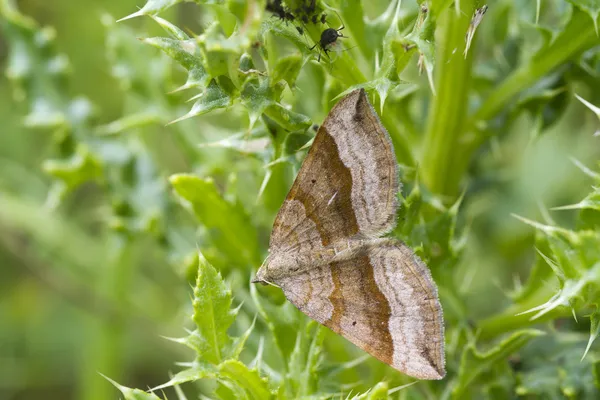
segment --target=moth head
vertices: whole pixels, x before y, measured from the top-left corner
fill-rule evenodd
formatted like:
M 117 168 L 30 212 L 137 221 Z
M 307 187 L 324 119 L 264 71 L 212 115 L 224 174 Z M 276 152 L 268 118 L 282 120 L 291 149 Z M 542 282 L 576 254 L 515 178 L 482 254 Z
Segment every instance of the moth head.
M 260 284 L 265 285 L 266 285 L 270 283 L 266 280 L 266 276 L 268 275 L 267 269 L 268 270 L 269 257 L 267 257 L 257 272 L 256 275 L 251 282 L 252 283 L 262 283 Z

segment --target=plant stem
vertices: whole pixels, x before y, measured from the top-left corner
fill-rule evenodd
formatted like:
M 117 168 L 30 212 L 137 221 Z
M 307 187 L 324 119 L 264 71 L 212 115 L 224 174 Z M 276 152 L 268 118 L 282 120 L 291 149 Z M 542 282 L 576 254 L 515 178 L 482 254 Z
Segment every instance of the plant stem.
M 460 3 L 462 12 L 457 14 L 454 10 L 447 10 L 440 19 L 438 24 L 439 36 L 443 40 L 437 47 L 442 50 L 437 56 L 436 69 L 436 87 L 437 95 L 433 97 L 433 102 L 429 110 L 421 169 L 421 176 L 425 184 L 432 192 L 445 195 L 455 196 L 458 191 L 458 185 L 463 172 L 456 169 L 454 165 L 456 159 L 463 157 L 463 146 L 460 142 L 464 120 L 468 109 L 468 96 L 471 80 L 471 72 L 472 56 L 470 55 L 465 59 L 460 51 L 465 45 L 464 37 L 470 22 L 470 16 L 474 8 L 474 0 L 467 0 Z
M 478 335 L 479 339 L 484 340 L 492 339 L 506 333 L 559 318 L 571 317 L 571 311 L 566 307 L 559 307 L 536 319 L 531 319 L 535 313 L 515 315 L 526 310 L 514 308 L 506 309 L 503 313 L 481 321 L 478 325 L 479 330 Z
M 435 100 L 429 119 L 425 142 L 426 151 L 423 158 L 422 173 L 424 181 L 432 192 L 453 196 L 458 194 L 460 181 L 468 167 L 471 157 L 489 136 L 483 133 L 487 122 L 499 114 L 514 98 L 518 93 L 534 84 L 538 80 L 558 66 L 582 52 L 596 45 L 598 41 L 592 21 L 588 15 L 574 7 L 571 20 L 551 45 L 539 52 L 529 61 L 516 70 L 493 90 L 481 106 L 463 126 L 463 121 L 467 105 L 466 92 L 470 68 L 455 59 L 448 64 L 436 63 L 439 69 L 438 96 Z M 447 52 L 457 47 L 459 36 L 453 29 L 457 30 L 464 26 L 450 23 L 457 16 L 451 15 L 443 33 L 446 40 L 441 46 Z M 443 60 L 448 58 L 437 57 Z

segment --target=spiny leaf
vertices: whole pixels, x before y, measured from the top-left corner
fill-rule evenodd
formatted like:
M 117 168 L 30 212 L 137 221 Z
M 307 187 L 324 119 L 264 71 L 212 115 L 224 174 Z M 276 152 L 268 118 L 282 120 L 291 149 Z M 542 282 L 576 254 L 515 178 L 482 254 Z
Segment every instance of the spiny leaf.
M 543 334 L 543 332 L 538 330 L 521 330 L 514 333 L 510 336 L 499 343 L 491 349 L 485 352 L 481 352 L 477 350 L 474 344 L 471 344 L 466 347 L 462 354 L 457 380 L 454 386 L 452 394 L 456 398 L 460 398 L 464 393 L 468 393 L 469 388 L 477 377 L 485 371 L 490 369 L 493 364 L 505 361 L 508 356 L 518 350 L 530 341 L 530 340 Z
M 240 94 L 242 102 L 248 111 L 250 121 L 249 128 L 252 129 L 255 123 L 266 109 L 266 108 L 275 104 L 273 98 L 275 97 L 274 92 L 271 88 L 269 79 L 250 78 L 246 80 Z
M 101 375 L 115 386 L 124 396 L 125 400 L 160 400 L 160 398 L 152 393 L 148 393 L 144 391 L 137 389 L 133 389 L 123 386 L 119 384 L 113 380 L 101 374 Z
M 211 76 L 206 71 L 196 41 L 192 39 L 177 39 L 156 37 L 141 40 L 144 42 L 160 49 L 166 54 L 185 68 L 188 72 L 188 78 L 185 84 L 177 89 L 177 91 L 190 88 L 194 88 L 205 89 L 211 82 Z
M 182 30 L 168 21 L 155 15 L 150 15 L 151 18 L 156 22 L 174 39 L 185 41 L 191 38 Z
M 189 112 L 185 115 L 169 123 L 171 124 L 193 117 L 201 115 L 220 108 L 226 108 L 232 104 L 232 99 L 220 86 L 217 82 L 213 79 L 205 90 L 198 96 L 199 98 L 194 104 Z
M 418 19 L 414 29 L 406 38 L 406 40 L 411 41 L 416 45 L 420 54 L 419 63 L 419 69 L 425 69 L 432 92 L 435 96 L 436 91 L 433 80 L 433 71 L 435 63 L 435 39 L 434 34 L 436 24 L 434 14 L 427 12 L 422 13 L 420 19 Z
M 295 389 L 294 397 L 305 397 L 317 393 L 319 378 L 318 370 L 321 359 L 322 345 L 324 338 L 324 329 L 314 321 L 310 321 L 303 329 L 298 331 L 294 349 L 290 357 L 288 378 Z
M 117 21 L 118 22 L 144 15 L 152 15 L 157 14 L 164 11 L 169 8 L 185 0 L 148 0 L 144 6 L 136 12 L 124 17 Z
M 192 318 L 196 325 L 195 336 L 203 340 L 196 340 L 198 357 L 213 364 L 219 364 L 223 358 L 223 348 L 232 341 L 227 334 L 227 330 L 234 321 L 235 313 L 231 309 L 231 293 L 214 267 L 207 262 L 203 255 L 199 252 L 199 264 L 198 275 L 194 291 L 193 308 L 194 312 Z
M 363 398 L 367 399 L 368 400 L 383 400 L 388 398 L 388 394 L 389 386 L 387 382 L 379 382 L 379 383 L 368 391 Z M 358 397 L 359 399 L 362 397 Z
M 219 379 L 227 379 L 234 383 L 245 391 L 249 399 L 254 399 L 259 400 L 272 398 L 273 396 L 269 389 L 267 380 L 260 377 L 258 371 L 255 369 L 251 370 L 244 364 L 236 360 L 226 360 L 218 366 L 219 375 Z
M 169 381 L 156 387 L 152 388 L 152 391 L 155 391 L 187 382 L 194 381 L 206 378 L 215 378 L 217 375 L 217 371 L 215 367 L 205 363 L 195 362 L 192 367 L 186 369 L 181 371 L 173 376 Z
M 231 344 L 225 348 L 223 355 L 225 359 L 237 360 L 239 356 L 244 348 L 247 341 L 254 329 L 256 321 L 256 317 L 255 317 L 250 327 L 239 337 L 233 339 Z
M 584 209 L 591 209 L 600 211 L 600 188 L 594 188 L 593 192 L 592 192 L 579 202 L 575 204 L 566 205 L 552 208 L 552 210 L 561 210 Z
M 582 362 L 580 355 L 585 345 L 578 334 L 572 334 L 560 328 L 554 334 L 539 338 L 528 345 L 520 352 L 517 362 L 516 386 L 513 390 L 519 396 L 530 398 L 597 398 L 599 393 L 598 386 L 594 384 L 592 373 L 594 366 L 590 356 Z

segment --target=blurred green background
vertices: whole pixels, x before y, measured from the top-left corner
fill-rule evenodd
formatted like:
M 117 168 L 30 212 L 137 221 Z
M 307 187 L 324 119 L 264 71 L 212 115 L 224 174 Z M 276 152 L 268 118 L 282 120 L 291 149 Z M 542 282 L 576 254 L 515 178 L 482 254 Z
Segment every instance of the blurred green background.
M 239 105 L 166 126 L 189 111 L 191 93 L 169 93 L 184 83 L 187 75 L 170 58 L 137 39 L 166 35 L 158 24 L 146 17 L 114 23 L 143 5 L 142 1 L 16 1 L 21 17 L 6 0 L 2 4 L 3 29 L 0 38 L 0 178 L 0 399 L 115 399 L 118 393 L 99 372 L 129 387 L 147 389 L 167 381 L 176 361 L 190 361 L 186 348 L 163 338 L 184 336 L 191 312 L 190 287 L 196 273 L 195 250 L 201 250 L 233 289 L 234 305 L 244 304 L 232 331 L 244 332 L 257 312 L 248 290 L 247 280 L 266 254 L 270 225 L 302 159 L 296 152 L 314 133 L 297 127 L 284 142 L 267 135 L 262 121 L 256 125 L 263 135 L 247 136 L 248 112 Z M 539 262 L 535 230 L 510 214 L 574 229 L 597 229 L 597 214 L 582 219 L 578 210 L 547 212 L 549 208 L 577 203 L 589 194 L 595 181 L 575 166 L 574 159 L 596 170 L 600 153 L 597 117 L 574 94 L 600 105 L 598 43 L 586 55 L 577 54 L 531 85 L 521 87 L 518 100 L 485 122 L 486 141 L 476 150 L 466 174 L 460 177 L 460 193 L 436 193 L 447 206 L 464 193 L 457 219 L 457 238 L 465 238 L 464 247 L 450 255 L 444 246 L 436 262 L 434 247 L 420 251 L 431 263 L 447 316 L 450 375 L 458 375 L 463 329 L 492 340 L 531 324 L 504 309 L 514 303 L 509 294 L 526 282 L 533 264 Z M 499 81 L 525 63 L 526 54 L 560 33 L 571 3 L 556 1 L 541 10 L 540 25 L 534 25 L 536 8 L 526 1 L 498 1 L 482 23 L 467 108 L 477 109 Z M 405 139 L 416 161 L 400 160 L 406 185 L 403 195 L 407 198 L 420 180 L 418 171 L 430 150 L 423 134 L 431 123 L 435 100 L 425 74 L 419 76 L 415 56 L 401 76 L 413 86 L 392 93 L 384 112 L 398 111 L 383 124 Z M 284 101 L 319 124 L 331 106 L 330 99 L 356 82 L 330 79 L 344 69 L 307 62 L 298 77 L 296 92 L 285 90 Z M 570 307 L 552 316 L 546 328 L 569 333 L 540 340 L 507 363 L 526 356 L 541 366 L 559 349 L 568 349 L 578 361 L 589 339 L 590 301 L 577 310 L 579 323 L 572 321 Z M 159 15 L 191 35 L 201 33 L 213 16 L 193 3 L 181 3 Z M 170 188 L 169 175 L 188 172 L 215 182 L 203 181 L 195 219 Z M 330 362 L 345 362 L 362 354 L 327 331 L 324 356 Z M 531 385 L 517 380 L 525 394 L 566 393 L 554 370 Z M 516 308 L 522 312 L 549 299 L 557 286 L 554 277 L 544 276 L 535 295 Z M 372 359 L 362 389 L 381 381 L 406 382 Z M 407 2 L 400 28 L 409 31 L 419 11 L 416 2 Z M 244 360 L 251 360 L 267 327 L 260 319 Z M 572 384 L 576 395 L 593 398 L 592 382 Z M 365 14 L 373 18 L 385 11 L 386 1 L 365 5 Z M 443 74 L 443 64 L 462 57 L 462 49 L 447 60 L 441 43 L 436 62 Z M 590 379 L 599 354 L 596 344 L 589 363 L 579 375 Z M 340 377 L 340 383 L 363 379 L 365 369 Z M 416 247 L 426 242 L 403 231 L 397 234 Z M 356 61 L 363 69 L 376 58 L 373 51 Z M 268 287 L 263 295 L 282 303 L 281 294 Z M 280 157 L 286 160 L 273 168 L 264 167 Z M 382 36 L 387 26 L 372 26 Z M 200 145 L 226 139 L 212 148 Z M 468 156 L 456 151 L 457 162 Z
M 106 235 L 106 220 L 111 214 L 102 190 L 92 184 L 84 185 L 56 210 L 46 213 L 45 206 L 52 179 L 41 169 L 44 160 L 57 155 L 56 144 L 61 142 L 60 133 L 49 129 L 24 127 L 24 117 L 30 113 L 30 104 L 3 73 L 0 82 L 0 119 L 2 123 L 0 138 L 0 185 L 2 214 L 0 231 L 0 399 L 18 399 L 117 398 L 117 391 L 98 373 L 103 373 L 134 386 L 147 387 L 163 382 L 184 349 L 159 337 L 181 335 L 186 314 L 181 305 L 187 305 L 189 285 L 169 264 L 167 255 L 151 240 L 140 239 L 133 244 L 120 235 Z M 56 51 L 68 60 L 68 77 L 51 83 L 39 75 L 30 82 L 35 91 L 45 91 L 59 102 L 85 98 L 93 105 L 92 118 L 95 124 L 105 124 L 127 114 L 128 100 L 125 94 L 129 89 L 112 74 L 113 65 L 108 58 L 107 29 L 101 18 L 122 17 L 135 10 L 140 2 L 117 0 L 99 1 L 18 1 L 18 9 L 42 27 L 52 27 Z M 160 126 L 146 131 L 146 140 L 152 141 L 164 164 L 163 179 L 169 171 L 183 171 L 187 169 L 176 152 L 169 152 L 170 139 L 161 137 L 168 132 Z M 0 38 L 0 66 L 7 73 L 9 48 L 26 52 L 25 44 L 5 31 Z M 31 60 L 40 64 L 34 74 L 43 74 L 44 54 Z M 186 6 L 170 14 L 175 18 L 186 19 Z M 142 32 L 149 21 L 138 20 L 131 24 Z M 193 229 L 187 241 L 194 247 Z M 156 184 L 166 186 L 166 178 Z M 136 38 L 132 29 L 132 42 Z

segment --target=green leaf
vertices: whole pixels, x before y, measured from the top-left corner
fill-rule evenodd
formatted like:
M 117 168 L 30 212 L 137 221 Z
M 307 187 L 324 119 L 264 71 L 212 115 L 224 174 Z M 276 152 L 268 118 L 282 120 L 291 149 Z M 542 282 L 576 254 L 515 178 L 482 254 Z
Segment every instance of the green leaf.
M 295 347 L 290 357 L 288 378 L 294 389 L 294 397 L 306 397 L 318 393 L 318 386 L 320 374 L 319 371 L 323 341 L 325 332 L 323 327 L 315 321 L 310 321 L 305 326 L 303 330 L 299 330 L 296 339 Z
M 144 6 L 136 12 L 133 13 L 125 17 L 121 18 L 118 22 L 144 15 L 154 15 L 164 11 L 169 8 L 185 0 L 148 0 Z
M 436 26 L 436 20 L 433 13 L 427 11 L 421 13 L 412 32 L 406 38 L 406 40 L 410 41 L 416 45 L 420 54 L 419 63 L 419 68 L 425 70 L 427 75 L 431 90 L 435 96 L 436 91 L 433 79 L 433 71 L 435 64 L 435 39 L 434 35 Z
M 162 27 L 172 38 L 177 40 L 184 41 L 191 38 L 182 30 L 168 21 L 155 15 L 150 15 L 150 17 Z
M 265 114 L 270 118 L 275 121 L 288 131 L 304 130 L 311 126 L 312 122 L 310 118 L 302 114 L 296 113 L 277 103 L 269 106 L 265 109 Z
M 217 370 L 214 366 L 204 363 L 198 362 L 194 362 L 191 367 L 183 370 L 176 374 L 167 382 L 151 389 L 155 391 L 174 386 L 179 385 L 183 383 L 200 380 L 206 378 L 217 378 Z
M 193 175 L 177 174 L 170 177 L 170 181 L 177 195 L 190 204 L 192 210 L 200 222 L 208 229 L 210 237 L 219 250 L 233 262 L 240 266 L 256 265 L 261 261 L 258 252 L 257 236 L 247 215 L 240 205 L 234 205 L 224 199 L 218 191 L 213 181 L 209 179 L 202 179 Z
M 272 398 L 273 396 L 269 389 L 267 380 L 260 377 L 258 371 L 255 369 L 250 369 L 242 363 L 236 360 L 226 360 L 218 366 L 219 375 L 219 379 L 226 379 L 234 383 L 245 391 L 249 399 L 254 399 L 259 400 Z
M 600 0 L 567 0 L 572 4 L 581 10 L 586 13 L 591 17 L 595 27 L 596 35 L 598 35 L 598 16 L 600 13 Z
M 279 58 L 272 72 L 271 81 L 270 79 L 271 84 L 275 84 L 281 80 L 284 80 L 288 85 L 291 90 L 295 89 L 296 81 L 301 70 L 304 65 L 305 59 L 299 55 L 295 54 L 293 54 Z
M 518 350 L 530 341 L 530 340 L 543 334 L 543 332 L 538 330 L 522 330 L 514 333 L 486 352 L 481 352 L 477 350 L 474 344 L 467 345 L 462 354 L 457 380 L 454 384 L 452 395 L 455 398 L 462 398 L 463 395 L 468 392 L 475 379 L 484 372 L 492 367 L 495 363 L 502 362 L 506 362 L 507 357 Z
M 212 77 L 206 72 L 200 52 L 199 48 L 195 40 L 191 39 L 177 39 L 156 37 L 142 40 L 143 42 L 160 49 L 171 58 L 177 62 L 188 71 L 188 78 L 185 84 L 178 88 L 177 91 L 192 88 L 198 88 L 203 90 L 209 86 Z M 224 94 L 212 94 L 215 99 Z M 214 86 L 211 90 L 216 90 Z M 206 95 L 211 97 L 211 94 Z
M 577 334 L 573 334 L 567 330 L 558 328 L 553 334 L 542 337 L 526 346 L 519 355 L 517 359 L 517 368 L 516 381 L 514 385 L 514 392 L 521 397 L 550 398 L 595 398 L 600 394 L 600 390 L 594 383 L 593 373 L 594 365 L 590 358 L 582 361 L 580 355 L 586 343 Z
M 101 161 L 83 145 L 80 145 L 72 156 L 65 160 L 47 160 L 43 163 L 42 168 L 46 173 L 56 179 L 54 185 L 47 201 L 51 207 L 55 207 L 70 192 L 82 184 L 89 181 L 101 181 L 103 174 Z
M 562 206 L 552 208 L 555 210 L 590 209 L 600 211 L 600 188 L 594 187 L 593 191 L 578 203 Z
M 197 328 L 190 336 L 190 341 L 193 343 L 199 359 L 214 364 L 219 364 L 222 360 L 225 346 L 230 344 L 231 339 L 227 334 L 227 330 L 235 320 L 235 313 L 231 308 L 231 293 L 214 267 L 207 262 L 203 255 L 199 252 L 199 263 L 198 274 L 194 291 L 193 308 L 194 312 L 192 318 Z
M 383 400 L 388 399 L 388 394 L 389 386 L 387 382 L 380 382 L 375 386 L 368 391 L 364 397 L 365 399 L 370 400 Z
M 144 391 L 137 389 L 133 389 L 123 386 L 119 384 L 113 380 L 101 374 L 101 375 L 115 386 L 123 395 L 126 400 L 161 400 L 160 398 L 152 393 L 148 393 Z
M 194 104 L 189 112 L 185 115 L 169 123 L 172 124 L 190 118 L 201 115 L 220 108 L 226 108 L 232 104 L 232 99 L 221 87 L 217 82 L 213 79 L 205 90 L 193 99 L 199 98 Z M 198 84 L 194 76 L 192 85 Z M 188 82 L 185 86 L 189 83 L 189 79 Z
M 304 320 L 300 313 L 289 301 L 285 301 L 278 306 L 260 296 L 255 285 L 251 285 L 250 292 L 253 300 L 261 317 L 267 325 L 273 336 L 276 346 L 280 353 L 282 362 L 287 365 L 291 355 L 295 348 L 298 333 L 301 329 Z
M 250 120 L 249 127 L 251 130 L 258 119 L 262 115 L 266 108 L 275 104 L 273 99 L 275 95 L 270 86 L 270 79 L 250 78 L 244 84 L 240 93 L 242 102 L 248 111 Z
M 160 115 L 160 111 L 152 109 L 130 114 L 124 117 L 109 123 L 109 124 L 98 126 L 95 131 L 100 135 L 117 135 L 125 132 L 155 124 L 166 123 L 166 118 Z
M 244 348 L 247 341 L 254 329 L 256 321 L 256 317 L 255 317 L 250 327 L 239 337 L 233 339 L 231 344 L 225 348 L 223 356 L 224 356 L 224 359 L 228 359 L 237 360 Z

